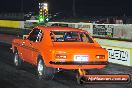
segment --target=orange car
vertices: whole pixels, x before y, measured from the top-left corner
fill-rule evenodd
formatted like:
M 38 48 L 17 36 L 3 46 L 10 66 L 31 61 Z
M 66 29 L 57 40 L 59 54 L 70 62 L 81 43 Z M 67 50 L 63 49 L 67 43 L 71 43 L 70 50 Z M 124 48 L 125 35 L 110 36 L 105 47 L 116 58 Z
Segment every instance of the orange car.
M 88 32 L 80 29 L 64 27 L 49 27 L 40 26 L 33 28 L 33 29 L 26 38 L 22 39 L 14 39 L 12 43 L 12 47 L 14 55 L 14 63 L 17 68 L 21 67 L 23 61 L 24 61 L 37 66 L 37 70 L 39 78 L 40 77 L 47 78 L 51 78 L 56 71 L 56 69 L 72 69 L 95 69 L 95 68 L 99 69 L 103 68 L 107 65 L 108 57 L 108 52 L 103 48 L 92 38 Z

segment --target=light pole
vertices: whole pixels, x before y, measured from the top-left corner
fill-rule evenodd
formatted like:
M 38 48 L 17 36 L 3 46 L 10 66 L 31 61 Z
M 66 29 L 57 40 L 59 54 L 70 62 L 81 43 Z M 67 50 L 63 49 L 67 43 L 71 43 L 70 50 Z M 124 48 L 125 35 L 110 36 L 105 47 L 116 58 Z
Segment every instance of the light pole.
M 21 0 L 21 11 L 23 14 L 23 0 Z
M 72 11 L 73 9 L 73 17 L 77 16 L 76 15 L 76 11 L 75 0 L 73 0 Z

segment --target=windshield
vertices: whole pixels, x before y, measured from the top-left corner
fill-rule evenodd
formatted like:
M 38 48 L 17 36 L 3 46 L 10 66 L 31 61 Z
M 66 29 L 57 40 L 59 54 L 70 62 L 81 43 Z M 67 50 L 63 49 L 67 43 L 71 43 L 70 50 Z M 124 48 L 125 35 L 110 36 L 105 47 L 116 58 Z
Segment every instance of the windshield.
M 85 32 L 69 31 L 51 31 L 50 34 L 52 42 L 86 42 L 93 43 L 93 41 L 91 37 Z

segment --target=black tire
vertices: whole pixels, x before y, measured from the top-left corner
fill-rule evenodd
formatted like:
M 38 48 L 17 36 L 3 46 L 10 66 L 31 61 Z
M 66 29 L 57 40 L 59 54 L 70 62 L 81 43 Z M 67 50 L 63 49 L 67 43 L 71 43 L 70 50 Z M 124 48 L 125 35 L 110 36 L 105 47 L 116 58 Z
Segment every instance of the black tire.
M 16 52 L 18 51 L 14 52 L 14 58 L 13 59 L 15 67 L 18 69 L 22 68 L 22 61 L 19 56 L 18 52 Z
M 43 79 L 52 80 L 54 77 L 55 69 L 54 68 L 46 67 L 46 65 L 45 65 L 43 60 L 40 58 L 39 58 L 37 62 L 37 72 L 39 79 Z

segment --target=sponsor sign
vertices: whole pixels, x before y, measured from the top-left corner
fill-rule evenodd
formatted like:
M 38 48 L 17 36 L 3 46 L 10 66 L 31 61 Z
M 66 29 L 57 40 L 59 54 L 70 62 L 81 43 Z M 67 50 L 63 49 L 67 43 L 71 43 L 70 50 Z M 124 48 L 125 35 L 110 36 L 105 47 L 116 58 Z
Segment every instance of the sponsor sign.
M 130 66 L 130 49 L 124 49 L 126 48 L 122 49 L 124 48 L 118 48 L 106 46 L 101 46 L 104 48 L 106 48 L 109 53 L 108 57 L 108 61 L 114 63 L 126 65 Z
M 70 23 L 72 24 L 68 24 L 68 27 L 75 28 L 76 28 L 75 25 L 76 24 Z
M 90 29 L 91 27 L 91 25 L 89 24 L 78 24 L 78 28 L 82 28 L 80 29 L 85 28 L 86 28 Z
M 40 24 L 36 21 L 37 22 L 25 21 L 24 24 L 24 28 L 32 28 L 39 25 Z
M 25 28 L 33 28 L 34 26 L 32 22 L 26 22 L 25 20 L 24 27 Z
M 118 74 L 113 74 L 109 75 L 86 75 L 80 79 L 82 82 L 83 84 L 83 82 L 86 83 L 129 83 L 131 79 L 129 75 L 120 74 L 122 75 Z M 81 83 L 81 82 L 80 81 L 80 83 Z
M 94 26 L 93 24 L 93 36 L 105 37 L 109 37 L 112 38 L 113 36 L 114 25 L 99 25 L 95 24 Z
M 93 34 L 93 28 L 92 30 L 93 26 L 91 23 L 76 23 L 75 25 L 75 29 L 76 28 L 82 29 L 88 31 L 92 36 Z
M 15 28 L 20 28 L 21 26 L 21 21 L 17 21 L 7 20 L 0 20 L 0 27 L 4 27 Z

